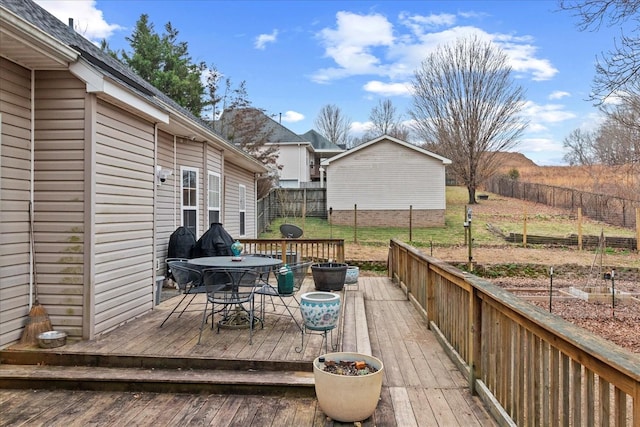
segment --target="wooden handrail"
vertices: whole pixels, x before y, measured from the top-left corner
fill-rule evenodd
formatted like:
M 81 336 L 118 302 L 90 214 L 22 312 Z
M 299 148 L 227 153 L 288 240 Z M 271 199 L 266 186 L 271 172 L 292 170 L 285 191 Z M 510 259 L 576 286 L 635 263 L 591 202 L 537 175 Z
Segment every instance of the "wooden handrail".
M 408 297 L 419 309 L 458 367 L 468 376 L 470 389 L 495 409 L 494 414 L 518 425 L 595 425 L 640 426 L 640 357 L 614 344 L 539 308 L 484 280 L 422 253 L 409 245 L 394 239 L 390 241 L 389 276 L 404 289 Z
M 279 239 L 239 239 L 244 246 L 244 253 L 261 254 L 276 256 L 289 263 L 305 261 L 324 262 L 330 261 L 344 263 L 345 258 L 344 245 L 344 239 L 308 239 L 304 238 L 296 239 L 290 239 L 283 238 Z M 286 254 L 286 258 L 282 257 Z

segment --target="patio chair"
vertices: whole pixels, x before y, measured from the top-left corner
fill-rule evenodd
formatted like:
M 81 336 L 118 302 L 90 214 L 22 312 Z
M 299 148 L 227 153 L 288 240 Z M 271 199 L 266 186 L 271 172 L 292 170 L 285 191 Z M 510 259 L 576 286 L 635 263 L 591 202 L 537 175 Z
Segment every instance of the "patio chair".
M 190 264 L 185 260 L 171 260 L 167 263 L 177 284 L 178 288 L 182 291 L 183 295 L 182 297 L 170 313 L 166 317 L 161 324 L 161 328 L 165 323 L 178 309 L 183 303 L 187 297 L 191 296 L 178 316 L 179 317 L 184 313 L 197 295 L 206 292 L 203 283 L 201 269 L 197 268 Z
M 300 305 L 296 295 L 303 283 L 309 269 L 313 262 L 302 262 L 288 266 L 293 274 L 293 290 L 289 293 L 285 293 L 279 292 L 277 284 L 272 284 L 268 281 L 263 283 L 262 285 L 255 293 L 261 296 L 261 317 L 264 321 L 265 315 L 265 303 L 264 298 L 267 296 L 271 297 L 275 312 L 275 305 L 272 300 L 277 297 L 285 308 L 286 313 L 276 313 L 279 315 L 284 315 L 288 314 L 302 333 L 304 329 L 296 319 L 293 313 Z M 296 306 L 291 306 L 291 298 L 296 302 Z M 276 271 L 276 282 L 278 273 Z
M 239 328 L 245 326 L 249 328 L 249 344 L 252 344 L 252 336 L 255 323 L 262 321 L 255 317 L 254 293 L 257 288 L 259 273 L 256 269 L 238 268 L 205 268 L 202 272 L 204 286 L 207 292 L 207 297 L 203 314 L 198 344 L 200 344 L 203 330 L 209 316 L 212 318 L 211 326 L 212 330 L 214 326 L 214 313 L 221 313 L 221 317 L 217 323 L 217 334 L 222 327 Z M 211 312 L 208 311 L 208 304 L 211 304 Z

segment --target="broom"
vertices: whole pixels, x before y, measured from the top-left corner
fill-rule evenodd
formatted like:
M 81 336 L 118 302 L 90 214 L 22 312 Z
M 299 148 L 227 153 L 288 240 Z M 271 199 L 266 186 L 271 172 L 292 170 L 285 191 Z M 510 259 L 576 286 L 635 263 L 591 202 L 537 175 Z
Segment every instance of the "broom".
M 53 330 L 51 322 L 45 308 L 39 304 L 38 297 L 38 290 L 35 253 L 33 215 L 33 209 L 32 202 L 29 202 L 29 225 L 30 245 L 32 256 L 32 267 L 34 290 L 35 300 L 29 312 L 27 322 L 20 341 L 23 344 L 37 345 L 38 341 L 38 334 Z

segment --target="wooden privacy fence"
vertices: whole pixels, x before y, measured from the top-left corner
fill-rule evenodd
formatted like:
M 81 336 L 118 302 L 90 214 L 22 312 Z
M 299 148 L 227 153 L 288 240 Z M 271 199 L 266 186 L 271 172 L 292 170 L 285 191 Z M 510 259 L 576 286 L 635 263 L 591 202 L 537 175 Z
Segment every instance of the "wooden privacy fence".
M 275 188 L 270 191 L 268 195 L 262 198 L 257 201 L 257 220 L 258 234 L 264 232 L 269 225 L 275 218 L 286 217 L 314 217 L 327 218 L 326 197 L 326 188 Z
M 345 258 L 343 239 L 239 239 L 244 246 L 244 252 L 251 254 L 259 254 L 277 257 L 290 264 L 303 261 L 326 262 L 330 260 L 335 262 L 343 263 Z M 282 258 L 283 254 L 286 254 L 286 258 Z
M 478 394 L 492 410 L 497 419 L 523 426 L 535 425 L 592 426 L 640 426 L 640 357 L 533 305 L 486 281 L 426 255 L 401 241 L 391 240 L 389 258 L 389 276 L 405 290 L 408 297 L 418 308 L 460 369 L 468 376 L 471 391 Z

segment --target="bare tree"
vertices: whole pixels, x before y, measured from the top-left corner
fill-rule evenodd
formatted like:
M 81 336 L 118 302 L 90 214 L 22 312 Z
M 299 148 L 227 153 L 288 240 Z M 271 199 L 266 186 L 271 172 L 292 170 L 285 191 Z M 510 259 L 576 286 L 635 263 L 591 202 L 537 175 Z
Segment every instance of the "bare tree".
M 323 107 L 320 112 L 314 123 L 316 128 L 320 134 L 335 144 L 340 145 L 347 146 L 350 140 L 349 135 L 351 124 L 351 119 L 344 115 L 344 114 L 340 108 L 335 105 L 329 104 Z
M 596 163 L 595 146 L 595 141 L 596 139 L 594 133 L 589 132 L 578 129 L 574 129 L 563 141 L 563 147 L 567 150 L 564 156 L 564 160 L 572 166 L 580 165 L 589 166 Z
M 413 105 L 409 112 L 415 123 L 415 130 L 418 136 L 423 138 L 428 149 L 452 160 L 451 171 L 467 187 L 470 204 L 476 203 L 475 194 L 479 185 L 496 172 L 498 165 L 496 159 L 498 152 L 507 151 L 516 145 L 527 124 L 520 115 L 524 105 L 524 90 L 513 82 L 506 55 L 490 42 L 482 42 L 476 37 L 460 39 L 450 45 L 444 45 L 429 55 L 415 73 L 412 85 L 414 90 Z
M 403 140 L 408 140 L 410 129 L 402 123 L 402 116 L 398 114 L 396 109 L 391 100 L 386 99 L 384 100 L 379 100 L 378 104 L 372 108 L 369 117 L 372 127 L 368 130 L 363 138 L 365 140 L 369 140 L 385 134 Z
M 590 99 L 595 101 L 597 105 L 602 105 L 607 98 L 614 94 L 618 97 L 633 93 L 631 86 L 637 85 L 640 74 L 640 43 L 638 13 L 640 9 L 640 0 L 559 0 L 560 8 L 573 14 L 578 20 L 578 28 L 582 31 L 592 30 L 597 31 L 602 25 L 617 27 L 628 21 L 635 21 L 637 26 L 628 35 L 621 28 L 620 37 L 614 40 L 614 48 L 606 53 L 602 53 L 596 64 L 596 74 Z

